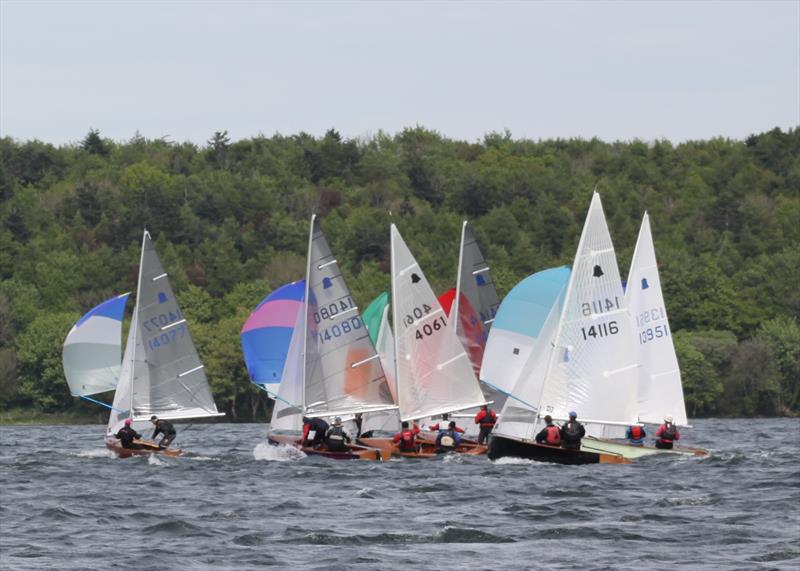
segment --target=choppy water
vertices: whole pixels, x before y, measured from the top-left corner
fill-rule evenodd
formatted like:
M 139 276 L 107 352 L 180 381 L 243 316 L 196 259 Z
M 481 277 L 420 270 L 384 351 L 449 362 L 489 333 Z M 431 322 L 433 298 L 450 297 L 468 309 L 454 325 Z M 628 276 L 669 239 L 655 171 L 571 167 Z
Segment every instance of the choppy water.
M 263 444 L 264 426 L 234 424 L 178 426 L 178 444 L 193 453 L 185 458 L 110 458 L 102 444 L 103 427 L 0 427 L 0 568 L 7 570 L 42 569 L 225 569 L 238 570 L 270 567 L 297 569 L 537 569 L 800 569 L 800 421 L 787 419 L 696 421 L 684 441 L 714 450 L 709 459 L 663 457 L 644 459 L 633 465 L 562 466 L 470 457 L 447 457 L 430 461 L 396 460 L 384 464 L 303 457 Z

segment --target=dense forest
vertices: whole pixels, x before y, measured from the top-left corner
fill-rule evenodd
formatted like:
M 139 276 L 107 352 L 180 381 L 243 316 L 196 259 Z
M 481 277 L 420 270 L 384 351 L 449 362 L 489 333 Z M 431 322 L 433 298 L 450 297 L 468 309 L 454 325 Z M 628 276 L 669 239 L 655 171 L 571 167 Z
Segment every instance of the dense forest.
M 249 382 L 240 349 L 239 331 L 250 311 L 272 289 L 304 276 L 309 214 L 316 211 L 357 302 L 363 307 L 388 286 L 388 223 L 395 222 L 438 292 L 454 285 L 461 219 L 473 222 L 501 297 L 522 278 L 542 269 L 572 262 L 592 191 L 600 191 L 624 280 L 644 210 L 650 213 L 665 296 L 683 377 L 689 415 L 794 415 L 800 410 L 800 129 L 771 131 L 739 141 L 716 139 L 675 145 L 667 141 L 606 143 L 599 140 L 515 140 L 509 132 L 488 134 L 481 142 L 462 142 L 419 127 L 347 141 L 332 129 L 319 139 L 306 134 L 263 136 L 232 142 L 225 131 L 214 133 L 205 147 L 137 136 L 126 142 L 113 142 L 92 129 L 79 144 L 56 147 L 39 141 L 0 140 L 0 410 L 95 412 L 98 408 L 71 397 L 61 369 L 62 340 L 74 322 L 93 305 L 118 293 L 134 290 L 143 227 L 150 231 L 186 315 L 219 406 L 234 420 L 264 419 L 265 399 Z

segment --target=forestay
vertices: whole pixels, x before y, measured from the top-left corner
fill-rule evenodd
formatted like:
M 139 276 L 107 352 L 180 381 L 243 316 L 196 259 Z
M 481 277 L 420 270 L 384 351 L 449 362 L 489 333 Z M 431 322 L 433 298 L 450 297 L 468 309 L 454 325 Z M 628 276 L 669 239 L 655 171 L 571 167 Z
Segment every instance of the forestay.
M 389 387 L 376 352 L 354 301 L 316 218 L 312 215 L 309 239 L 306 304 L 307 333 L 305 337 L 304 406 L 307 416 L 342 415 L 395 408 Z
M 277 393 L 279 385 L 284 377 L 288 350 L 295 331 L 296 316 L 304 309 L 305 280 L 300 280 L 277 288 L 264 298 L 250 315 L 241 330 L 241 339 L 243 354 L 252 383 L 260 386 L 273 396 Z
M 579 420 L 631 424 L 637 420 L 637 364 L 629 318 L 624 305 L 623 293 L 613 245 L 608 230 L 599 195 L 595 191 L 582 233 L 569 281 L 553 350 L 549 359 L 539 414 L 550 414 L 556 418 L 566 418 L 569 411 L 574 410 L 579 413 Z
M 149 233 L 144 231 L 136 305 L 123 362 L 123 368 L 113 407 L 131 412 L 112 414 L 112 419 L 129 415 L 133 419 L 147 419 L 152 415 L 170 419 L 202 417 L 218 415 L 201 361 L 198 356 L 185 320 L 173 292 L 167 276 L 152 243 Z
M 129 294 L 125 293 L 107 300 L 93 308 L 77 321 L 66 337 L 63 348 L 63 366 L 66 379 L 72 396 L 87 396 L 116 389 L 121 368 L 122 334 L 122 323 L 125 307 Z
M 478 406 L 485 402 L 469 359 L 451 324 L 441 307 L 435 294 L 394 224 L 391 224 L 392 313 L 395 333 L 396 375 L 401 420 L 415 419 Z
M 659 423 L 667 416 L 672 416 L 676 424 L 687 425 L 687 419 L 680 373 L 662 293 L 648 214 L 645 212 L 630 268 L 626 297 L 635 336 L 634 342 L 638 350 L 639 365 L 638 374 L 638 417 L 640 422 Z

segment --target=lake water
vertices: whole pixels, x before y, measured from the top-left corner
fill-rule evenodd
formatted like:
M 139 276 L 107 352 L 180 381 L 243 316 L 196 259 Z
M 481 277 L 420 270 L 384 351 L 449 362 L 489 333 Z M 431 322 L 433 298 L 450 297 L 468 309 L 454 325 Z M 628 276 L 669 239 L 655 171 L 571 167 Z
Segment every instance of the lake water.
M 180 458 L 140 457 L 121 460 L 109 456 L 103 445 L 104 426 L 0 427 L 0 568 L 4 570 L 209 569 L 421 569 L 432 571 L 451 569 L 800 569 L 800 419 L 761 419 L 757 420 L 697 420 L 684 434 L 684 443 L 712 449 L 711 458 L 651 457 L 630 465 L 560 466 L 504 459 L 494 463 L 483 457 L 451 456 L 428 461 L 402 459 L 379 463 L 308 458 L 264 444 L 265 426 L 250 424 L 179 425 L 176 443 L 192 454 Z

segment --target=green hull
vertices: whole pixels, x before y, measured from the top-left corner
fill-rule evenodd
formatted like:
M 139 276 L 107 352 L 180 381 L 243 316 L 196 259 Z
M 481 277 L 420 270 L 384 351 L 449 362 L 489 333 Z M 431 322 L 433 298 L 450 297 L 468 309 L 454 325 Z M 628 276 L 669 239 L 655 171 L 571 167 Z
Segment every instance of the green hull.
M 701 449 L 687 448 L 674 448 L 669 450 L 659 449 L 649 446 L 635 446 L 624 443 L 587 437 L 582 440 L 581 450 L 588 452 L 602 452 L 620 455 L 629 459 L 634 459 L 655 454 L 677 454 L 693 456 L 696 455 L 708 455 L 707 451 Z

